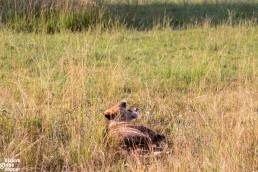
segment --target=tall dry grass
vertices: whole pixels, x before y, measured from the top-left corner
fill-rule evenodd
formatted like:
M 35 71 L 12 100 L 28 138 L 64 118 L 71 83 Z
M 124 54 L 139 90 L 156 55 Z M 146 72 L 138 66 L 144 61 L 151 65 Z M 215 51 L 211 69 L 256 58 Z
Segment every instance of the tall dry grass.
M 235 27 L 224 25 L 214 28 L 208 25 L 201 27 L 197 26 L 187 30 L 174 31 L 170 29 L 156 30 L 141 32 L 131 31 L 121 28 L 117 30 L 108 32 L 87 32 L 74 34 L 69 32 L 51 35 L 41 34 L 19 34 L 6 30 L 0 32 L 1 45 L 0 60 L 0 134 L 0 158 L 21 158 L 20 166 L 23 170 L 32 171 L 142 171 L 194 171 L 198 170 L 217 171 L 255 171 L 257 167 L 257 76 L 257 27 L 245 25 Z M 140 110 L 140 118 L 136 121 L 166 135 L 172 144 L 170 148 L 172 153 L 161 158 L 132 155 L 124 157 L 115 152 L 106 149 L 103 143 L 103 133 L 105 129 L 104 110 L 123 98 L 127 98 L 129 106 L 138 106 Z
M 80 31 L 91 26 L 96 25 L 97 20 L 98 22 L 101 6 L 100 1 L 70 0 L 61 1 L 59 0 L 44 0 L 40 1 L 34 0 L 25 0 L 21 1 L 15 0 L 2 0 L 0 3 L 1 10 L 0 13 L 2 21 L 5 27 L 13 29 L 17 31 L 34 32 L 45 32 L 49 33 L 60 32 L 61 29 L 68 29 L 74 31 Z
M 95 4 L 83 4 L 84 1 L 9 1 L 1 0 L 1 21 L 4 25 L 0 32 L 0 164 L 6 158 L 17 158 L 22 161 L 18 164 L 22 171 L 257 171 L 257 135 L 258 131 L 257 112 L 257 67 L 258 47 L 257 8 L 255 1 L 230 2 L 216 1 L 211 2 L 194 0 L 189 2 L 177 1 L 169 1 L 157 3 L 141 1 L 121 1 L 121 3 L 99 1 Z M 104 110 L 124 98 L 128 99 L 128 105 L 132 107 L 137 106 L 140 110 L 140 118 L 135 121 L 166 135 L 171 143 L 170 148 L 171 154 L 161 157 L 144 157 L 133 154 L 124 157 L 115 151 L 106 149 L 103 142 L 103 134 L 105 127 Z M 71 32 L 79 29 L 85 32 Z M 103 2 L 108 4 L 103 8 Z M 105 9 L 105 13 L 98 7 Z

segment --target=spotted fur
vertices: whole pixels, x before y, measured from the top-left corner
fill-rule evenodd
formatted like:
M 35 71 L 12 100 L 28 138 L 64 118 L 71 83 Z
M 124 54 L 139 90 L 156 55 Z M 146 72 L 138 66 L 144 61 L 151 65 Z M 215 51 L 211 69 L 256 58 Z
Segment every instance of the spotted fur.
M 139 124 L 136 124 L 130 123 L 130 121 L 137 118 L 139 114 L 126 108 L 126 102 L 123 101 L 113 106 L 104 112 L 105 117 L 108 119 L 107 132 L 107 142 L 109 145 L 116 146 L 118 145 L 123 148 L 127 150 L 137 149 L 138 148 L 150 151 L 153 150 L 162 149 L 159 144 L 162 142 L 166 142 L 167 144 L 167 140 L 165 136 L 161 134 L 157 133 L 150 129 Z

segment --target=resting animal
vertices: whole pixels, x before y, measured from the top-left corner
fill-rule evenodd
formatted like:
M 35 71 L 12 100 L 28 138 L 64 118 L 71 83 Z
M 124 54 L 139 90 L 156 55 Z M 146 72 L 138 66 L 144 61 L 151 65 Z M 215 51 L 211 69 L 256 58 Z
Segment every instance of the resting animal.
M 141 125 L 137 124 L 130 123 L 130 121 L 138 117 L 138 107 L 133 111 L 126 108 L 126 102 L 123 101 L 118 103 L 104 112 L 105 116 L 108 120 L 106 140 L 108 145 L 114 146 L 118 146 L 126 150 L 134 150 L 139 148 L 142 150 L 149 152 L 164 151 L 164 144 L 162 148 L 161 143 L 165 143 L 166 147 L 168 143 L 166 138 L 164 135 L 157 133 L 150 129 Z

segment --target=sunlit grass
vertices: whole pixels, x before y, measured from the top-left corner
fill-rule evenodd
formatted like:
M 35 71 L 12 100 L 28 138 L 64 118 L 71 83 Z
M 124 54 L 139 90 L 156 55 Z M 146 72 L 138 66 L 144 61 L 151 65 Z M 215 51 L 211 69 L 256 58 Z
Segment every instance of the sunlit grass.
M 1 157 L 19 157 L 23 168 L 28 170 L 35 169 L 77 170 L 81 169 L 100 170 L 108 169 L 113 170 L 123 169 L 140 171 L 146 169 L 153 170 L 157 169 L 170 170 L 225 170 L 250 171 L 255 170 L 257 146 L 257 100 L 257 86 L 256 82 L 257 74 L 257 27 L 241 26 L 234 27 L 223 25 L 217 28 L 205 27 L 195 27 L 191 29 L 174 31 L 168 28 L 144 32 L 130 31 L 121 28 L 115 31 L 107 32 L 93 32 L 75 33 L 65 32 L 53 35 L 37 34 L 16 34 L 7 30 L 0 31 L 1 47 L 0 76 L 1 150 Z M 165 134 L 173 144 L 170 149 L 174 152 L 163 159 L 143 160 L 139 157 L 128 157 L 124 159 L 118 159 L 112 154 L 106 150 L 103 144 L 103 133 L 105 126 L 103 111 L 111 105 L 124 98 L 128 99 L 128 104 L 138 106 L 141 111 L 141 118 L 135 122 L 141 123 Z
M 109 2 L 109 6 L 105 10 L 120 7 L 121 12 L 117 16 L 100 14 L 103 18 L 77 32 L 69 27 L 77 27 L 78 21 L 71 19 L 71 25 L 67 27 L 68 13 L 48 13 L 57 16 L 56 21 L 66 23 L 55 25 L 51 32 L 48 27 L 52 20 L 33 18 L 34 13 L 26 13 L 21 15 L 30 15 L 27 20 L 37 22 L 30 30 L 20 17 L 15 21 L 6 22 L 0 31 L 0 164 L 6 158 L 20 158 L 20 169 L 30 171 L 253 171 L 257 170 L 257 124 L 258 90 L 257 92 L 258 40 L 257 13 L 253 10 L 258 6 L 252 6 L 256 1 L 242 1 L 245 5 L 229 2 L 225 8 L 221 5 L 225 1 L 212 1 L 210 5 L 198 0 L 187 3 L 180 1 L 166 1 L 175 5 L 167 6 L 176 18 L 170 18 L 168 14 L 159 18 L 152 18 L 157 11 L 149 10 L 156 6 L 160 13 L 163 7 L 162 3 L 156 5 L 152 2 L 138 1 Z M 118 153 L 105 147 L 103 137 L 106 125 L 103 112 L 112 105 L 123 99 L 127 99 L 129 107 L 140 107 L 140 118 L 134 121 L 166 135 L 171 143 L 170 148 L 171 154 L 161 157 L 145 157 L 134 155 L 122 156 Z M 134 8 L 134 16 L 122 16 Z M 180 10 L 189 10 L 194 13 L 184 13 Z M 228 8 L 225 13 L 215 14 Z M 204 13 L 209 15 L 204 18 L 200 18 Z M 78 15 L 80 20 L 85 20 L 82 16 Z M 147 11 L 151 15 L 144 17 Z M 205 7 L 210 7 L 209 13 Z

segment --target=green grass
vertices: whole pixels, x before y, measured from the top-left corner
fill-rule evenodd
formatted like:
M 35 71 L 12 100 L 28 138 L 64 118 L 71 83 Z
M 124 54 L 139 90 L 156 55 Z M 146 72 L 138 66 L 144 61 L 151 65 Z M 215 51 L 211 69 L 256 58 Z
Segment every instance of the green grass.
M 146 30 L 151 29 L 159 25 L 159 27 L 169 26 L 173 28 L 185 28 L 196 24 L 201 25 L 205 24 L 208 20 L 212 26 L 216 26 L 226 22 L 228 22 L 232 25 L 236 25 L 242 22 L 247 22 L 257 24 L 258 8 L 256 0 L 238 0 L 237 2 L 234 0 L 212 0 L 208 1 L 202 0 L 193 0 L 189 1 L 177 0 L 161 0 L 157 1 L 151 0 L 121 0 L 117 1 L 105 0 L 88 1 L 80 0 L 67 0 L 63 1 L 59 0 L 40 1 L 32 0 L 25 0 L 21 1 L 13 0 L 2 0 L 0 3 L 0 26 L 11 28 L 18 32 L 43 32 L 52 33 L 59 32 L 63 30 L 80 31 L 88 30 L 96 28 L 109 29 L 117 25 L 122 25 L 125 27 L 140 30 Z
M 15 28 L 6 25 L 0 32 L 0 163 L 6 158 L 17 158 L 21 159 L 20 168 L 25 171 L 157 171 L 257 171 L 257 123 L 257 104 L 258 29 L 255 16 L 243 18 L 225 18 L 214 12 L 213 16 L 218 18 L 217 23 L 209 15 L 204 21 L 200 16 L 202 11 L 196 15 L 192 15 L 194 20 L 183 20 L 182 25 L 173 26 L 166 18 L 161 21 L 146 20 L 140 28 L 136 27 L 137 22 L 129 24 L 121 22 L 110 24 L 110 28 L 103 27 L 102 23 L 96 23 L 95 28 L 91 28 L 82 32 L 73 32 L 68 28 L 63 28 L 51 35 L 44 31 L 27 33 L 26 27 L 22 28 L 26 31 L 17 33 Z M 128 106 L 137 106 L 140 110 L 140 117 L 135 121 L 166 135 L 171 143 L 170 148 L 172 153 L 161 158 L 153 157 L 146 158 L 134 155 L 121 156 L 116 152 L 106 149 L 102 136 L 106 126 L 103 111 L 124 98 L 128 99 Z M 141 18 L 139 13 L 146 11 L 148 5 L 155 5 L 147 2 L 137 1 L 135 8 L 136 17 L 145 19 L 150 18 L 153 13 Z M 204 9 L 197 0 L 186 3 L 173 1 L 178 7 Z M 252 13 L 247 9 L 254 9 L 258 6 L 241 6 L 246 13 Z M 256 1 L 243 1 L 244 4 L 252 4 Z M 217 6 L 214 0 L 211 12 Z M 184 15 L 179 11 L 175 11 L 175 15 Z M 230 7 L 236 3 L 227 2 Z M 237 11 L 234 16 L 242 14 Z M 191 16 L 191 14 L 185 14 L 186 18 Z

